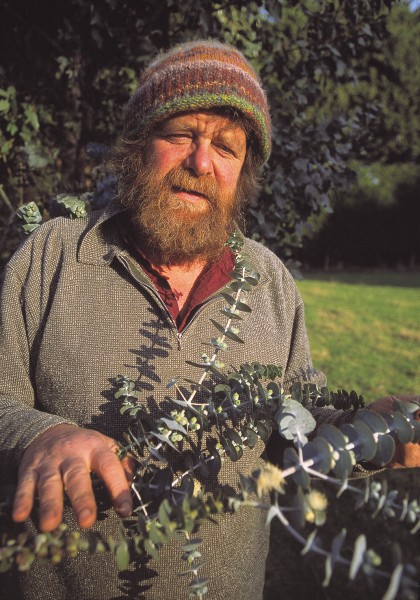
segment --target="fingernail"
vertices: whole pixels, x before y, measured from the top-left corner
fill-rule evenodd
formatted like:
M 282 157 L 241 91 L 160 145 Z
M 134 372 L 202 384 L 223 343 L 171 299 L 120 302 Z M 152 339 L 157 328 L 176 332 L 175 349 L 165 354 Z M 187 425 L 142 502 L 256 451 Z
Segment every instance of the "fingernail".
M 118 506 L 117 508 L 117 512 L 122 516 L 128 516 L 131 514 L 132 510 L 131 506 L 128 502 L 124 502 L 124 503 Z
M 78 515 L 79 517 L 79 521 L 83 521 L 91 516 L 92 512 L 90 509 L 85 509 L 81 511 L 82 512 Z

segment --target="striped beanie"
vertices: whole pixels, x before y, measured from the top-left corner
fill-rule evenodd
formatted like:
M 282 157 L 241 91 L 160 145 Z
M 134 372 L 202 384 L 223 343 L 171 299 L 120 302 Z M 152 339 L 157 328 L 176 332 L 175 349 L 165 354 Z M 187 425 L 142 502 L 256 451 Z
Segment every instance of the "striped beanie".
M 242 54 L 232 46 L 216 41 L 197 41 L 179 45 L 166 53 L 158 56 L 145 70 L 140 79 L 138 88 L 130 100 L 125 111 L 124 134 L 127 139 L 133 139 L 148 132 L 159 122 L 177 113 L 222 107 L 230 107 L 242 115 L 250 125 L 261 163 L 269 158 L 271 147 L 271 124 L 267 99 L 259 78 L 254 70 Z

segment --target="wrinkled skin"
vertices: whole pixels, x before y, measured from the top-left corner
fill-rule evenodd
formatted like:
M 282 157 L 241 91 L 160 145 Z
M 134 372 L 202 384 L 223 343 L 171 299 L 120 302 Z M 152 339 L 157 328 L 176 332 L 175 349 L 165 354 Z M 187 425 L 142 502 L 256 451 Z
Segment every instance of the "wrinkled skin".
M 119 460 L 116 454 L 118 445 L 114 440 L 98 432 L 65 424 L 52 427 L 37 437 L 25 451 L 19 468 L 18 483 L 13 506 L 13 520 L 21 522 L 28 518 L 32 510 L 35 497 L 39 495 L 40 530 L 47 532 L 56 528 L 62 522 L 64 494 L 67 494 L 77 518 L 80 527 L 85 528 L 91 527 L 95 523 L 97 510 L 90 474 L 94 472 L 104 482 L 115 510 L 122 517 L 130 516 L 132 509 L 132 504 L 129 483 L 134 465 L 130 459 Z

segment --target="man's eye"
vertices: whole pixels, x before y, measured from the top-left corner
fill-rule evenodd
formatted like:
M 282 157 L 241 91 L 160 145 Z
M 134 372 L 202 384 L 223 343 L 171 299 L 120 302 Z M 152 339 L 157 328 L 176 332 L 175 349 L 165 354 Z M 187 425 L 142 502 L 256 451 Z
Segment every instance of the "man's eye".
M 233 156 L 237 156 L 236 155 L 232 148 L 223 144 L 217 144 L 217 147 L 223 152 Z
M 163 136 L 166 140 L 172 141 L 172 140 L 176 142 L 181 141 L 189 141 L 192 137 L 185 133 L 172 133 Z

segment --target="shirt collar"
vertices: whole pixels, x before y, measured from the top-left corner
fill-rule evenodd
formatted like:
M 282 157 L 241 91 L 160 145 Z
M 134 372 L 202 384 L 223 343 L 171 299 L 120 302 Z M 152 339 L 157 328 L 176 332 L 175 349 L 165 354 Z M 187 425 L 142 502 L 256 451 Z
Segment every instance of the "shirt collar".
M 114 198 L 103 211 L 96 211 L 89 214 L 89 219 L 87 227 L 81 237 L 77 253 L 77 258 L 79 262 L 87 264 L 110 264 L 117 254 L 126 254 L 127 252 L 121 239 L 117 222 L 118 216 L 122 215 L 128 210 Z

